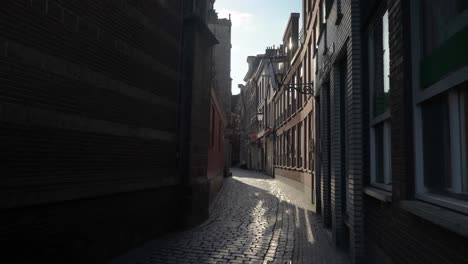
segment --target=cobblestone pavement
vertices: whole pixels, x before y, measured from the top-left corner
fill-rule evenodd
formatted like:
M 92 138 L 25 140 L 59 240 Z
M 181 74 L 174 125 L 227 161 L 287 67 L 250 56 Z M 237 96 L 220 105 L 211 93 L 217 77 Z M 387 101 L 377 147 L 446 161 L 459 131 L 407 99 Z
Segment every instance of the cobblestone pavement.
M 164 237 L 150 242 L 142 247 L 112 261 L 111 264 L 196 263 L 328 263 L 348 263 L 346 254 L 336 250 L 331 244 L 329 235 L 321 226 L 319 218 L 313 214 L 311 205 L 299 191 L 277 180 L 272 179 L 256 172 L 233 169 L 233 178 L 226 178 L 223 188 L 215 202 L 210 219 L 194 229 L 173 234 Z

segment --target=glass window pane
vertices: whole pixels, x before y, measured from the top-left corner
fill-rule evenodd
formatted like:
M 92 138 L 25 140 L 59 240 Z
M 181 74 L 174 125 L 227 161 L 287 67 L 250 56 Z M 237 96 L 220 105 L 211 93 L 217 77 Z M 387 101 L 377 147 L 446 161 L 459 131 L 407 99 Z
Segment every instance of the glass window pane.
M 384 183 L 385 181 L 384 168 L 384 128 L 383 124 L 380 124 L 374 127 L 375 139 L 375 163 L 376 161 L 375 168 L 375 181 L 378 183 Z
M 422 104 L 423 145 L 423 159 L 424 183 L 426 188 L 433 192 L 445 192 L 451 188 L 450 151 L 450 133 L 449 114 L 448 99 L 447 95 L 442 95 L 431 99 Z
M 372 85 L 373 103 L 373 116 L 377 116 L 387 111 L 388 105 L 390 86 L 389 73 L 390 75 L 390 62 L 389 41 L 388 10 L 376 25 L 371 35 L 372 37 L 372 42 L 371 46 L 373 50 L 371 52 L 373 67 Z
M 426 3 L 422 5 L 423 9 L 424 29 L 424 51 L 425 55 L 429 54 L 460 29 L 459 26 L 466 22 L 466 12 L 468 9 L 468 1 L 464 0 L 431 0 L 430 3 Z M 462 16 L 461 14 L 465 12 Z
M 383 61 L 383 70 L 384 86 L 384 90 L 385 96 L 387 99 L 390 88 L 390 82 L 389 78 L 390 72 L 390 59 L 389 40 L 389 36 L 388 15 L 388 11 L 384 14 L 383 21 L 383 54 L 384 52 Z
M 296 166 L 296 146 L 295 148 L 296 142 L 296 129 L 294 128 L 292 128 L 291 137 L 291 146 L 292 162 L 291 166 L 294 167 Z

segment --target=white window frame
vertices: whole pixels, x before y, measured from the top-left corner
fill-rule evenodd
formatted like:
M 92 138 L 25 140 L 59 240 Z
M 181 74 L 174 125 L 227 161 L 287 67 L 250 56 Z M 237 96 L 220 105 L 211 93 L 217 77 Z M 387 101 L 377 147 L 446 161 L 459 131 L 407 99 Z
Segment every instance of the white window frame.
M 421 5 L 421 0 L 416 1 L 410 1 L 411 23 L 411 43 L 412 64 L 413 74 L 412 78 L 414 134 L 415 179 L 415 198 L 424 201 L 464 213 L 468 213 L 468 201 L 454 198 L 438 194 L 430 193 L 424 184 L 423 138 L 422 115 L 421 104 L 432 97 L 438 96 L 445 92 L 449 91 L 450 138 L 452 182 L 452 191 L 457 192 L 461 190 L 462 178 L 461 157 L 462 159 L 461 148 L 460 125 L 458 113 L 459 102 L 456 87 L 467 80 L 468 72 L 468 65 L 444 77 L 434 84 L 422 90 L 420 79 L 420 62 L 423 56 L 423 39 Z
M 370 149 L 371 179 L 371 185 L 378 188 L 391 192 L 392 188 L 391 154 L 391 138 L 390 109 L 387 109 L 384 113 L 374 116 L 374 100 L 375 74 L 373 65 L 375 65 L 374 48 L 374 44 L 373 35 L 369 37 L 369 50 L 370 54 L 369 59 L 369 84 L 370 88 L 369 97 L 370 109 L 369 113 L 370 127 Z M 384 142 L 382 147 L 383 151 L 384 181 L 383 183 L 377 182 L 376 153 L 376 135 L 375 130 L 378 125 L 383 125 L 383 138 Z M 388 20 L 388 8 L 382 16 L 377 17 L 379 20 L 383 20 L 386 15 Z M 385 84 L 385 75 L 384 77 L 384 86 Z M 376 30 L 375 26 L 372 31 Z M 384 51 L 389 53 L 389 50 Z M 388 80 L 387 85 L 390 85 Z

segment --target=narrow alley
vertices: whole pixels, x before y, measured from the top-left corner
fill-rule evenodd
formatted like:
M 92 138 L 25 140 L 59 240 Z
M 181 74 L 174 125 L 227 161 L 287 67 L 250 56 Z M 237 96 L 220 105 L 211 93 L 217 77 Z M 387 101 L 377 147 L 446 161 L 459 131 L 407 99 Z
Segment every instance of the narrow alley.
M 320 220 L 313 212 L 311 205 L 302 193 L 288 185 L 257 172 L 233 169 L 233 177 L 226 179 L 224 186 L 213 205 L 211 216 L 208 220 L 199 226 L 190 230 L 169 235 L 150 242 L 141 247 L 113 260 L 111 264 L 193 263 L 348 263 L 346 255 L 333 247 L 331 243 L 331 236 L 320 224 Z
M 0 264 L 201 264 L 205 263 L 318 264 L 468 264 L 468 0 L 111 0 L 2 0 L 0 6 Z

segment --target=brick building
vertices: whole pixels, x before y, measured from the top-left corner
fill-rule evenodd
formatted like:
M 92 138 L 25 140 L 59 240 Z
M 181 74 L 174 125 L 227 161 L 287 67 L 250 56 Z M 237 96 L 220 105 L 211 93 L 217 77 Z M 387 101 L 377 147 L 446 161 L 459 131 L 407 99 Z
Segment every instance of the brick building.
M 311 202 L 314 202 L 314 184 L 312 175 L 314 170 L 314 154 L 313 150 L 314 144 L 314 101 L 311 93 L 306 91 L 306 84 L 312 83 L 314 79 L 311 69 L 314 65 L 311 48 L 309 44 L 310 40 L 307 30 L 312 30 L 308 27 L 303 26 L 300 30 L 300 17 L 298 13 L 292 13 L 283 36 L 283 45 L 286 58 L 284 73 L 281 77 L 283 86 L 275 95 L 276 144 L 277 154 L 275 166 L 275 177 L 281 180 L 285 181 L 301 190 Z
M 212 88 L 211 94 L 210 125 L 208 157 L 207 177 L 210 188 L 210 203 L 211 203 L 222 186 L 223 182 L 225 163 L 224 147 L 225 147 L 224 141 L 225 125 L 226 122 L 221 105 L 215 91 Z
M 240 118 L 239 109 L 241 96 L 242 95 L 238 94 L 236 95 L 232 95 L 231 104 L 231 117 L 230 122 L 232 129 L 231 139 L 232 145 L 232 152 L 231 150 L 232 158 L 231 156 L 232 167 L 241 165 L 240 164 Z
M 231 141 L 233 130 L 231 123 L 229 122 L 231 118 L 232 81 L 231 74 L 231 33 L 232 23 L 230 19 L 224 18 L 219 18 L 214 8 L 209 12 L 208 19 L 208 25 L 211 31 L 218 41 L 218 44 L 214 47 L 213 52 L 214 76 L 213 83 L 215 91 L 220 101 L 225 122 L 225 137 L 223 141 L 224 143 L 225 155 L 225 167 L 226 173 L 232 165 L 232 143 Z M 215 0 L 210 0 L 211 4 L 214 6 Z
M 368 88 L 365 94 L 367 109 L 363 122 L 370 135 L 365 142 L 368 147 L 365 162 L 368 171 L 364 180 L 364 205 L 366 245 L 369 252 L 377 252 L 377 256 L 384 256 L 395 263 L 468 263 L 468 225 L 468 207 L 467 196 L 468 188 L 467 125 L 468 58 L 466 50 L 468 46 L 468 6 L 466 1 L 449 0 L 445 1 L 380 1 L 376 3 L 368 3 L 362 13 L 363 42 L 367 44 L 363 54 L 367 64 L 362 76 L 370 75 L 364 87 Z
M 209 143 L 212 67 L 212 48 L 218 42 L 207 26 L 208 1 L 107 1 L 9 0 L 1 2 L 0 31 L 0 114 L 1 136 L 0 203 L 0 231 L 4 254 L 11 253 L 18 263 L 29 263 L 44 259 L 51 263 L 100 263 L 110 257 L 157 235 L 180 226 L 190 226 L 206 219 L 210 200 L 220 183 L 212 181 L 211 172 L 218 173 L 211 163 Z
M 244 77 L 245 85 L 239 85 L 241 98 L 240 99 L 240 125 L 241 129 L 240 136 L 240 157 L 241 161 L 247 168 L 255 170 L 261 170 L 261 147 L 257 141 L 257 135 L 260 130 L 258 119 L 258 100 L 259 93 L 256 81 L 253 77 L 264 55 L 258 55 L 256 56 L 250 56 L 246 59 L 249 66 L 248 71 Z
M 467 183 L 468 179 L 467 83 L 468 45 L 466 16 L 468 9 L 465 1 L 407 1 L 303 0 L 303 19 L 292 13 L 283 38 L 283 47 L 286 57 L 285 70 L 278 75 L 282 86 L 274 92 L 275 156 L 274 176 L 294 186 L 305 193 L 321 216 L 325 228 L 330 229 L 332 243 L 348 252 L 353 263 L 467 263 L 468 225 Z M 246 118 L 241 115 L 241 119 L 257 131 L 262 131 L 255 116 L 264 105 L 257 100 Z M 249 70 L 245 92 L 255 98 L 262 98 L 262 85 L 252 83 L 254 70 Z M 300 94 L 297 89 L 301 85 L 313 85 L 313 96 Z M 250 57 L 251 67 L 259 68 L 266 55 Z M 258 160 L 251 162 L 252 168 L 266 170 L 261 159 L 260 166 L 254 167 Z M 255 145 L 267 149 L 265 145 Z
M 466 147 L 466 109 L 467 57 L 454 54 L 464 54 L 463 47 L 467 47 L 466 22 L 467 5 L 461 1 L 354 1 L 304 1 L 305 8 L 311 3 L 314 24 L 317 58 L 315 92 L 316 108 L 317 159 L 316 163 L 317 211 L 321 214 L 325 226 L 331 230 L 335 245 L 349 250 L 351 260 L 356 263 L 468 263 L 468 257 L 463 249 L 468 245 L 466 229 L 468 222 L 466 196 L 467 164 Z

